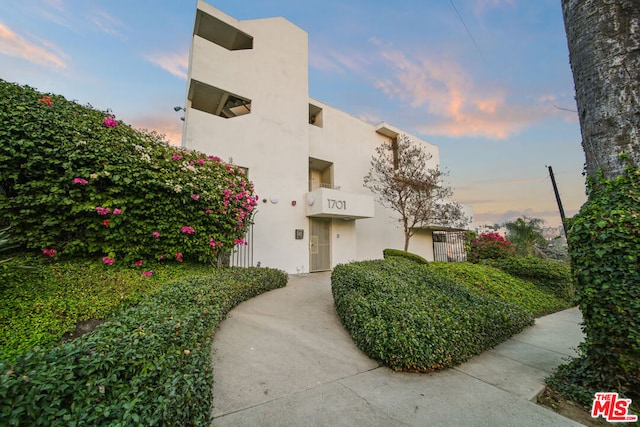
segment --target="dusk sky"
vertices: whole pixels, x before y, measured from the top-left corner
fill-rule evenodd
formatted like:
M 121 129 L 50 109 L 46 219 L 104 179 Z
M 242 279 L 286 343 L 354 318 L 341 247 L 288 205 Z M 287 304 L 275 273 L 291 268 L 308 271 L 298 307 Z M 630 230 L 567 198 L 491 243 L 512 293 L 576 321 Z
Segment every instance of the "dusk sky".
M 477 225 L 501 223 L 524 215 L 544 219 L 549 227 L 561 224 L 546 165 L 553 167 L 567 216 L 574 215 L 586 199 L 582 174 L 584 161 L 560 0 L 410 0 L 399 2 L 372 0 L 327 0 L 320 2 L 284 0 L 209 0 L 210 5 L 239 20 L 283 16 L 309 34 L 309 96 L 374 124 L 384 121 L 439 146 L 441 167 L 451 173 L 446 182 L 454 189 L 454 199 L 473 207 Z M 188 56 L 195 14 L 195 0 L 30 0 L 0 2 L 0 78 L 110 111 L 118 118 L 136 127 L 157 130 L 178 146 L 183 123 L 172 107 L 184 105 Z

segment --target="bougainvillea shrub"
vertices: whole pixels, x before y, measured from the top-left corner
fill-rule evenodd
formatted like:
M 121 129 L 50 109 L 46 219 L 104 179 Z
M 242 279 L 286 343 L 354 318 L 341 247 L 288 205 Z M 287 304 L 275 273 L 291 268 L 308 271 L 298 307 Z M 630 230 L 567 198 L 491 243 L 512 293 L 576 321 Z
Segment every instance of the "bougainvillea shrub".
M 477 262 L 483 259 L 503 259 L 515 255 L 516 251 L 513 243 L 507 240 L 499 234 L 494 232 L 482 234 L 475 239 L 471 241 L 470 249 L 468 257 L 469 261 L 473 262 Z
M 55 94 L 43 94 L 30 87 L 0 81 L 0 227 L 10 227 L 14 241 L 23 250 L 37 251 L 47 257 L 93 257 L 107 264 L 152 259 L 209 261 L 238 244 L 244 244 L 245 229 L 250 223 L 257 199 L 251 183 L 239 168 L 221 162 L 219 158 L 169 145 L 156 133 L 137 130 L 116 119 L 114 114 L 78 104 Z

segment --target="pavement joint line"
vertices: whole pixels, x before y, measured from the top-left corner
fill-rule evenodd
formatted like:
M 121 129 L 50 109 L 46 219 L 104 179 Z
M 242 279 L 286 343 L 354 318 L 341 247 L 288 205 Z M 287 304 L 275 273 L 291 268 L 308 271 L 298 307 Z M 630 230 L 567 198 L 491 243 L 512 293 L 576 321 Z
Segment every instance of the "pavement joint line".
M 546 387 L 544 384 L 542 384 L 543 390 L 538 392 L 531 398 L 527 398 L 511 391 L 507 389 L 500 387 L 497 385 L 486 381 L 469 373 L 459 370 L 457 366 L 450 369 L 452 369 L 459 373 L 463 374 L 469 377 L 479 381 L 490 386 L 515 396 L 524 400 L 532 402 L 533 399 L 538 396 L 543 392 Z
M 335 379 L 328 382 L 317 383 L 317 384 L 303 390 L 299 390 L 293 393 L 280 396 L 276 398 L 227 412 L 221 414 L 212 418 L 217 419 L 239 412 L 258 407 L 287 398 L 309 391 L 321 386 L 337 383 L 353 392 L 354 391 L 339 382 L 342 380 L 370 372 L 385 366 L 380 364 L 373 368 L 361 371 L 354 374 Z M 212 413 L 215 408 L 215 395 L 213 397 Z M 354 392 L 361 400 L 363 398 Z M 371 406 L 368 401 L 367 404 Z
M 493 353 L 498 356 L 503 358 L 520 364 L 528 367 L 547 372 L 547 371 L 543 369 L 538 366 L 528 363 L 523 362 L 520 360 L 511 357 L 493 348 L 484 352 L 480 354 Z M 569 361 L 569 358 L 573 358 L 573 356 L 570 356 L 564 353 L 557 352 L 552 350 L 546 349 L 542 347 L 532 345 L 532 346 L 558 355 L 563 356 L 563 360 Z M 519 341 L 517 342 L 524 343 Z
M 571 358 L 573 358 L 577 355 L 572 355 L 562 352 L 550 349 L 524 341 L 519 340 L 516 338 L 512 337 L 507 340 L 508 341 L 509 340 L 524 344 L 540 349 L 557 354 L 563 356 Z
M 374 412 L 376 412 L 376 409 L 367 399 L 360 395 L 354 390 L 342 383 L 341 384 L 342 379 L 337 381 L 338 384 L 348 390 L 364 402 L 365 402 L 368 407 Z M 377 410 L 386 416 L 387 418 L 403 425 L 409 426 L 411 425 L 393 417 L 381 408 L 378 408 Z M 359 375 L 359 374 L 349 376 L 351 377 Z

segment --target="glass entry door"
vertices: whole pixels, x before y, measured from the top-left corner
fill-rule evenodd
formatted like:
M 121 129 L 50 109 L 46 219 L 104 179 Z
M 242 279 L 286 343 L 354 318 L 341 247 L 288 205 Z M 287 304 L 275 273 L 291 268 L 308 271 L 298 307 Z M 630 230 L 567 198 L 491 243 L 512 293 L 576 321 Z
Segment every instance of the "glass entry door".
M 331 219 L 310 218 L 310 271 L 322 271 L 331 269 L 330 227 Z

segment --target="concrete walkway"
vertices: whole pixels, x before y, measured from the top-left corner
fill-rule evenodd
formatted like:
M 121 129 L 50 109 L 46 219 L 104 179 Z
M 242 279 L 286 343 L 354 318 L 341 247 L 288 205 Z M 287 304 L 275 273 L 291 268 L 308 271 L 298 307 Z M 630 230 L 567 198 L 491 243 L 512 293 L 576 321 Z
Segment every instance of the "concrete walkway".
M 356 347 L 341 323 L 334 307 L 330 286 L 330 273 L 315 273 L 310 275 L 290 276 L 288 286 L 259 296 L 236 307 L 222 324 L 213 341 L 214 395 L 214 426 L 520 426 L 577 426 L 581 425 L 531 402 L 543 388 L 543 379 L 574 350 L 582 339 L 580 311 L 575 308 L 537 319 L 535 325 L 500 345 L 455 368 L 432 374 L 397 373 L 370 359 Z

